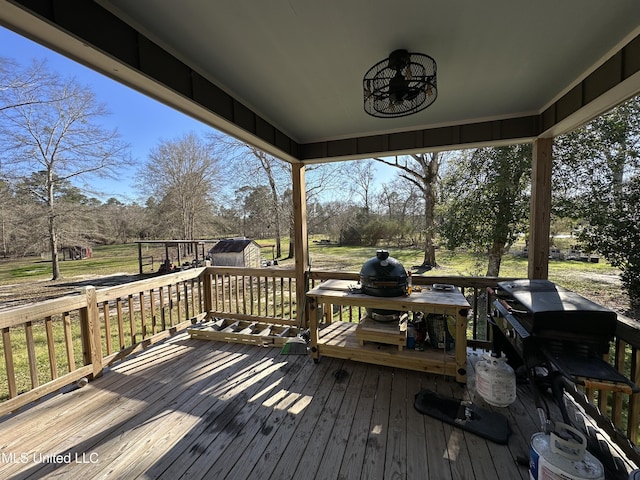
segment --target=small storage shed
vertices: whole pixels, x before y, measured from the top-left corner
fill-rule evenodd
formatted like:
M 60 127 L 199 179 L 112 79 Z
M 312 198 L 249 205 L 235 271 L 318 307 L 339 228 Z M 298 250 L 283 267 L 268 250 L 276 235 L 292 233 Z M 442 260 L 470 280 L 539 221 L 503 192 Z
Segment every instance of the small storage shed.
M 249 267 L 260 267 L 260 247 L 255 241 L 248 239 L 228 239 L 221 240 L 212 247 L 209 251 L 212 266 L 226 266 Z
M 92 251 L 89 246 L 79 245 L 72 246 L 65 246 L 61 249 L 63 261 L 70 260 L 78 260 L 92 257 Z

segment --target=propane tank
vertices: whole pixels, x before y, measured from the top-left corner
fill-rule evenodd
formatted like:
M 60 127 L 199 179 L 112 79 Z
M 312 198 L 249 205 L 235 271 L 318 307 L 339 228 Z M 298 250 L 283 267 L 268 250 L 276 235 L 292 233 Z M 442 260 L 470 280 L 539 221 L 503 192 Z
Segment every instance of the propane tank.
M 580 431 L 564 423 L 556 422 L 554 431 L 547 434 L 540 432 L 533 435 L 531 439 L 530 452 L 530 460 L 529 479 L 536 480 L 564 479 L 571 480 L 605 480 L 604 469 L 603 465 L 596 457 L 586 450 L 586 438 Z
M 516 383 L 515 372 L 506 362 L 506 358 L 502 357 L 498 358 L 485 353 L 482 360 L 478 361 L 476 365 L 476 390 L 481 397 L 489 404 L 498 407 L 506 407 L 515 401 L 516 397 Z

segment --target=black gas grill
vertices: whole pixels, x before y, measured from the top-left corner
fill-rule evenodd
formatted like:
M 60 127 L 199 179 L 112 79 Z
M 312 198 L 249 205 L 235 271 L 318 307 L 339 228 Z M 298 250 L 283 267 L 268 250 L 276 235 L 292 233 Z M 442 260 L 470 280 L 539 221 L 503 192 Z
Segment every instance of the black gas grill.
M 637 387 L 602 359 L 603 355 L 607 354 L 617 326 L 617 317 L 616 313 L 577 294 L 546 280 L 517 280 L 498 283 L 498 287 L 490 292 L 494 297 L 492 314 L 490 318 L 493 330 L 493 350 L 498 355 L 504 352 L 513 368 L 524 366 L 528 373 L 538 367 L 543 367 L 559 378 L 563 377 L 576 384 L 591 387 L 629 392 L 637 391 Z

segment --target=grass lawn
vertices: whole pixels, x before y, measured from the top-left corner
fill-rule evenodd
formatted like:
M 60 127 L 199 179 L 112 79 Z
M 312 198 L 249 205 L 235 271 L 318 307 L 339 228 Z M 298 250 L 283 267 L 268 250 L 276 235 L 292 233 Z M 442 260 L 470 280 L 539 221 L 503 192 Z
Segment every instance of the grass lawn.
M 60 261 L 60 269 L 63 277 L 73 277 L 83 275 L 109 275 L 121 272 L 138 273 L 138 256 L 136 244 L 124 244 L 96 247 L 93 251 L 93 257 L 81 260 L 72 260 Z M 35 280 L 47 280 L 51 278 L 51 260 L 44 260 L 38 257 L 25 257 L 17 259 L 0 259 L 0 284 L 9 284 Z
M 598 263 L 572 261 L 550 260 L 549 267 L 550 280 L 602 303 L 621 312 L 626 310 L 627 299 L 620 288 L 618 270 L 602 260 Z M 86 275 L 96 275 L 107 276 L 121 273 L 138 274 L 138 253 L 136 243 L 118 245 L 101 246 L 93 248 L 93 257 L 88 259 L 60 261 L 60 268 L 64 279 Z M 362 264 L 376 254 L 376 247 L 345 247 L 333 245 L 320 245 L 310 241 L 311 270 L 359 272 Z M 0 261 L 0 285 L 11 285 L 29 282 L 51 280 L 51 262 L 35 257 Z M 423 274 L 429 276 L 483 276 L 486 272 L 486 257 L 469 253 L 438 250 L 436 256 L 439 267 Z M 527 258 L 509 253 L 503 259 L 500 276 L 527 278 Z M 418 248 L 400 248 L 388 247 L 391 256 L 397 259 L 407 268 L 422 264 L 423 252 Z M 144 246 L 143 253 L 146 264 L 152 256 L 154 262 L 153 271 L 157 270 L 164 256 L 163 249 Z M 281 267 L 293 267 L 293 259 L 285 259 L 278 262 Z M 271 245 L 275 243 L 273 239 L 259 240 L 258 244 Z M 288 252 L 288 239 L 283 239 L 282 252 Z M 270 249 L 265 248 L 262 255 L 270 260 Z M 144 272 L 152 272 L 152 267 L 147 265 Z
M 624 314 L 628 308 L 628 297 L 621 289 L 618 270 L 602 259 L 597 264 L 571 260 L 553 260 L 549 259 L 549 279 L 558 284 L 617 311 Z M 321 271 L 325 270 L 358 272 L 365 261 L 375 255 L 377 247 L 344 247 L 333 245 L 321 245 L 310 243 L 311 270 Z M 444 250 L 436 250 L 437 267 L 422 276 L 482 276 L 486 274 L 487 262 L 486 256 L 463 252 L 455 252 Z M 528 265 L 527 258 L 516 254 L 507 254 L 503 258 L 499 276 L 508 277 L 527 278 Z M 422 264 L 423 252 L 418 248 L 400 248 L 388 247 L 390 255 L 400 261 L 406 269 Z M 280 265 L 293 264 L 293 260 L 280 261 Z

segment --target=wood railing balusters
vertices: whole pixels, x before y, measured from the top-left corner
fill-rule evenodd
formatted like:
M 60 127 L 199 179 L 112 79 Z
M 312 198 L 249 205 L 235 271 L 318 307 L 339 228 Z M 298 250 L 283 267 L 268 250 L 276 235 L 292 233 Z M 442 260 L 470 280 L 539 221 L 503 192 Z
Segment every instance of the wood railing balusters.
M 196 307 L 196 283 L 194 279 L 189 280 L 190 290 L 190 296 L 191 294 L 190 300 L 192 316 L 195 316 L 197 311 L 199 311 L 199 307 Z M 185 284 L 186 287 L 189 291 L 189 289 L 186 283 Z M 190 318 L 188 314 L 186 318 Z
M 181 323 L 182 319 L 182 302 L 180 286 L 181 285 L 177 284 L 175 285 L 176 295 L 176 306 L 175 304 L 177 315 L 177 323 Z
M 173 300 L 172 285 L 170 284 L 168 285 L 167 286 L 167 303 L 168 301 L 167 307 L 168 309 L 169 327 L 173 327 Z
M 259 276 L 256 279 L 258 282 L 256 290 L 257 290 L 258 296 L 258 304 L 257 308 L 258 310 L 257 314 L 258 316 L 262 315 L 262 282 Z
M 150 315 L 151 321 L 152 335 L 155 335 L 158 331 L 158 325 L 156 313 L 156 306 L 155 289 L 151 288 L 149 291 L 149 299 Z
M 71 328 L 71 317 L 70 312 L 63 312 L 62 316 L 63 320 L 63 324 L 64 338 L 67 360 L 68 368 L 69 373 L 73 372 L 76 368 L 75 362 L 75 358 L 73 340 Z
M 205 274 L 203 279 L 204 301 L 204 310 L 207 314 L 207 319 L 210 319 L 211 312 L 215 303 L 214 301 L 213 288 L 213 283 L 212 279 L 213 275 Z
M 141 321 L 141 331 L 142 339 L 147 338 L 148 334 L 147 328 L 146 305 L 146 298 L 143 290 L 139 294 L 139 309 Z
M 241 279 L 242 297 L 242 312 L 243 314 L 247 314 L 247 309 L 246 280 L 247 279 L 246 275 L 242 275 Z
M 45 319 L 45 324 L 46 338 L 51 381 L 58 378 L 57 363 L 55 351 L 55 346 L 52 317 L 48 315 Z
M 183 304 L 180 285 L 181 284 L 177 283 L 174 286 L 174 302 L 173 306 L 175 313 L 175 323 L 178 324 L 182 319 L 182 302 Z
M 254 295 L 254 278 L 250 276 L 250 283 L 249 281 L 250 289 L 250 315 L 254 315 L 255 314 L 254 305 L 255 300 Z
M 234 275 L 234 295 L 235 309 L 235 313 L 239 313 L 240 311 L 240 304 L 239 291 L 240 293 L 239 284 L 239 277 L 238 275 Z
M 274 319 L 277 315 L 276 313 L 277 301 L 277 297 L 276 299 L 277 292 L 276 288 L 275 277 L 265 277 L 265 281 L 267 286 L 269 284 L 269 280 L 271 280 L 270 295 L 269 292 L 269 288 L 265 293 L 265 302 L 267 307 L 266 312 L 266 316 L 269 317 L 268 308 L 270 304 L 272 307 L 271 309 L 272 313 L 271 315 Z
M 125 342 L 124 329 L 124 317 L 122 303 L 122 299 L 117 297 L 116 301 L 116 305 L 117 317 L 118 328 L 119 344 L 120 350 L 124 349 L 126 344 Z
M 135 316 L 134 311 L 133 294 L 129 294 L 127 299 L 128 303 L 128 310 L 129 322 L 131 338 L 131 343 L 133 344 L 137 343 L 137 330 Z
M 208 310 L 208 305 L 207 300 L 205 296 L 205 275 L 198 277 L 197 282 L 198 288 L 199 308 L 197 312 L 202 313 Z
M 3 348 L 5 360 L 9 398 L 15 398 L 17 395 L 17 388 L 14 365 L 13 353 L 10 335 L 10 327 L 6 327 L 2 329 Z
M 273 317 L 278 318 L 282 316 L 279 312 L 281 312 L 280 303 L 278 299 L 283 297 L 282 296 L 278 287 L 279 286 L 279 282 L 275 276 L 273 276 L 272 279 L 273 304 Z
M 270 308 L 272 305 L 274 296 L 273 289 L 273 284 L 270 285 L 270 281 L 271 277 L 267 276 L 264 277 L 265 285 L 264 299 L 265 307 L 265 317 L 273 316 L 269 313 Z
M 285 315 L 285 302 L 284 279 L 282 276 L 280 279 L 280 316 L 284 317 Z
M 227 293 L 226 295 L 225 277 L 224 275 L 220 275 L 218 280 L 216 283 L 217 286 L 219 283 L 219 293 L 221 294 L 220 303 L 222 307 L 221 310 L 227 309 L 226 305 L 226 301 Z
M 265 316 L 268 317 L 275 318 L 275 297 L 276 293 L 275 290 L 274 277 L 265 276 Z
M 272 294 L 271 295 L 270 277 L 266 276 L 263 277 L 264 285 L 264 289 L 261 295 L 263 302 L 263 306 L 264 310 L 262 315 L 266 318 L 270 318 L 270 310 Z
M 33 327 L 32 322 L 26 322 L 25 327 L 26 344 L 29 366 L 29 370 L 32 388 L 35 388 L 39 386 L 38 372 L 37 367 L 37 363 L 35 349 L 35 344 L 33 336 Z
M 293 315 L 293 291 L 294 291 L 293 287 L 293 283 L 290 277 L 288 280 L 288 308 L 289 314 L 288 318 L 292 320 L 294 318 Z
M 163 331 L 166 330 L 167 326 L 166 320 L 165 299 L 165 287 L 163 286 L 159 288 L 159 303 L 160 317 L 162 329 Z
M 214 296 L 213 294 L 214 301 L 214 305 L 213 310 L 217 311 L 218 310 L 222 310 L 219 308 L 220 302 L 220 279 L 218 274 L 214 274 L 213 288 Z
M 110 320 L 109 301 L 104 301 L 102 305 L 105 333 L 105 341 L 107 354 L 113 353 L 112 341 L 111 334 Z
M 188 284 L 187 280 L 182 282 L 183 288 L 184 305 L 185 319 L 189 319 L 190 317 L 189 313 L 191 307 L 191 303 L 189 299 L 189 291 Z

